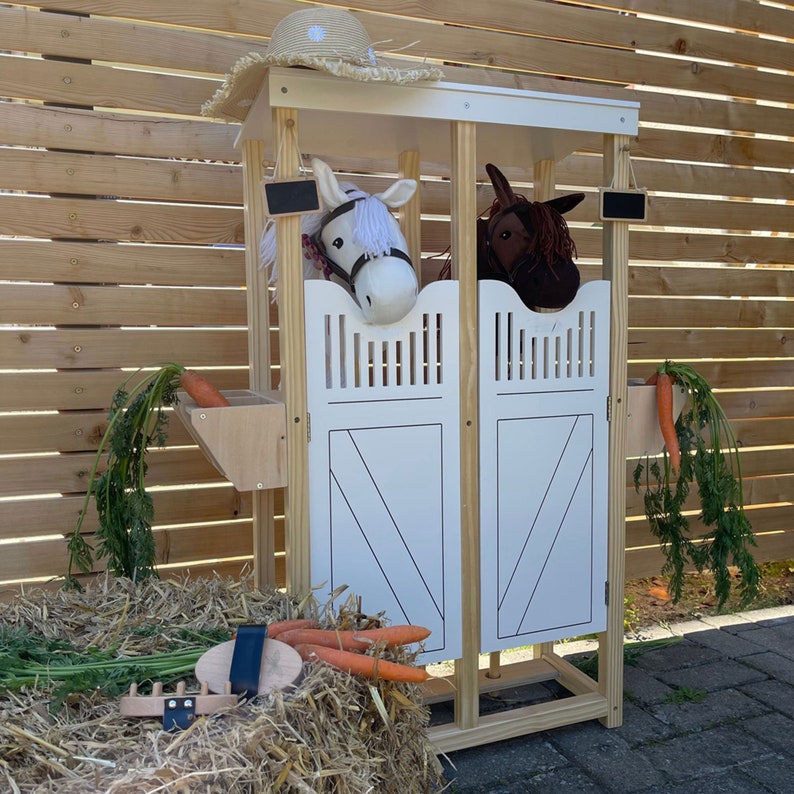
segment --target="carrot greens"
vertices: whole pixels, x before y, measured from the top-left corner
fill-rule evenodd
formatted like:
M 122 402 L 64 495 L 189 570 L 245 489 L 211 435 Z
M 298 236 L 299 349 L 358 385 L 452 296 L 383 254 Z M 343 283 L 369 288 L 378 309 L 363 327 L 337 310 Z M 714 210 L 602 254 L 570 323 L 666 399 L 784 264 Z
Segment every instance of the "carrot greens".
M 147 468 L 146 453 L 152 445 L 165 446 L 169 416 L 164 409 L 177 401 L 176 393 L 184 367 L 171 363 L 160 364 L 154 373 L 137 370 L 118 387 L 113 396 L 106 429 L 100 442 L 89 478 L 89 488 L 77 524 L 68 541 L 69 561 L 64 586 L 80 589 L 75 572 L 90 573 L 94 564 L 94 550 L 81 531 L 93 495 L 100 523 L 95 535 L 97 543 L 96 557 L 106 558 L 109 569 L 116 575 L 138 580 L 157 575 L 155 560 L 155 544 L 152 531 L 153 511 L 152 499 L 145 486 Z M 105 451 L 108 459 L 104 473 L 97 475 Z
M 675 472 L 666 447 L 661 458 L 639 460 L 633 476 L 636 492 L 643 491 L 645 511 L 652 531 L 658 539 L 666 557 L 661 573 L 669 576 L 669 591 L 674 602 L 680 600 L 686 566 L 692 564 L 698 571 L 709 570 L 714 576 L 714 591 L 720 608 L 726 603 L 732 586 L 730 564 L 737 568 L 740 575 L 738 585 L 743 604 L 751 602 L 759 593 L 760 571 L 749 549 L 756 543 L 743 503 L 741 464 L 736 438 L 727 416 L 706 380 L 689 365 L 666 361 L 658 373 L 670 375 L 678 386 L 687 391 L 690 409 L 681 414 L 675 425 L 681 455 L 679 471 Z M 689 521 L 687 501 L 693 483 L 699 495 L 700 519 L 706 530 L 700 537 L 693 537 Z

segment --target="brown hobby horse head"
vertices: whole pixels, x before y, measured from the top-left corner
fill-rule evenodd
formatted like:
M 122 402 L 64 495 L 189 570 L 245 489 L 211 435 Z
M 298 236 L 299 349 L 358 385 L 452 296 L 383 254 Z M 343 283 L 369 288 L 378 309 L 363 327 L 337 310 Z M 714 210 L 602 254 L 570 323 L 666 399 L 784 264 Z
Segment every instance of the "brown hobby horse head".
M 560 309 L 572 301 L 576 294 L 580 283 L 580 274 L 573 260 L 576 255 L 576 249 L 563 214 L 578 205 L 585 198 L 583 193 L 565 195 L 543 202 L 530 202 L 524 196 L 516 195 L 505 177 L 497 167 L 490 163 L 485 166 L 496 195 L 487 218 L 477 219 L 478 248 L 477 267 L 478 279 L 497 279 L 510 284 L 528 308 Z

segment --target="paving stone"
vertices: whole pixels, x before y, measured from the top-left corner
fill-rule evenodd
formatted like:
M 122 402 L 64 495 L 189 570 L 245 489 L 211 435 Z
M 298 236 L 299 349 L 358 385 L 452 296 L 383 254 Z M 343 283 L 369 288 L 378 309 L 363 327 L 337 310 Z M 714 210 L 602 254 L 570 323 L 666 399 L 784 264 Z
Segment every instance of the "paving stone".
M 700 702 L 690 702 L 659 704 L 648 707 L 649 712 L 659 721 L 669 726 L 673 726 L 678 732 L 702 730 L 726 723 L 733 723 L 740 717 L 744 719 L 769 712 L 768 706 L 736 690 L 730 689 L 710 693 Z
M 658 678 L 664 683 L 672 687 L 687 687 L 694 690 L 703 689 L 711 692 L 767 679 L 766 674 L 746 665 L 731 659 L 727 659 L 689 668 L 658 673 Z
M 756 627 L 757 628 L 741 633 L 742 638 L 759 646 L 760 649 L 765 649 L 774 651 L 789 657 L 794 658 L 794 640 L 790 637 L 784 636 L 772 628 Z
M 736 726 L 723 726 L 696 733 L 691 733 L 645 747 L 645 754 L 649 762 L 658 770 L 665 774 L 672 782 L 681 783 L 690 779 L 711 777 L 743 764 L 775 755 L 767 746 Z
M 674 785 L 668 784 L 662 787 L 653 787 L 644 791 L 642 794 L 769 794 L 767 789 L 741 772 L 734 769 L 729 772 L 689 781 Z
M 656 672 L 695 666 L 722 658 L 721 654 L 717 651 L 687 639 L 684 639 L 678 643 L 643 653 L 637 656 L 635 663 L 637 667 L 654 673 Z
M 461 791 L 479 790 L 475 787 L 497 783 L 504 785 L 563 766 L 569 763 L 544 737 L 538 734 L 528 735 L 486 746 L 466 749 L 447 754 L 447 759 L 442 759 L 447 780 L 455 782 Z
M 564 792 L 572 794 L 601 794 L 603 788 L 584 774 L 581 770 L 573 767 L 564 767 L 554 772 L 541 774 L 521 782 L 514 790 L 517 794 L 546 794 Z
M 716 651 L 721 655 L 736 658 L 759 653 L 759 648 L 757 644 L 746 639 L 746 633 L 737 634 L 717 628 L 697 632 L 687 635 L 687 639 L 695 643 L 703 645 Z
M 661 702 L 672 693 L 672 688 L 640 668 L 632 666 L 624 666 L 624 692 L 627 699 L 643 705 Z
M 650 741 L 657 741 L 673 736 L 675 731 L 671 724 L 666 724 L 655 717 L 653 713 L 654 706 L 650 706 L 646 709 L 632 703 L 624 702 L 623 707 L 623 722 L 621 726 L 610 731 L 626 741 L 629 746 L 634 747 Z M 763 709 L 763 705 L 758 706 Z
M 794 660 L 773 652 L 766 652 L 743 658 L 742 662 L 750 666 L 755 669 L 759 670 L 776 679 L 790 684 L 794 684 Z
M 587 775 L 601 784 L 602 791 L 618 794 L 627 794 L 641 791 L 651 785 L 657 785 L 665 782 L 665 778 L 643 751 L 631 748 L 626 742 L 614 742 L 595 748 L 588 748 L 586 752 L 573 754 L 568 750 L 565 756 L 574 761 L 577 766 L 583 768 Z
M 756 760 L 744 766 L 742 772 L 756 782 L 764 786 L 768 792 L 775 794 L 791 794 L 794 784 L 794 761 L 790 758 L 779 755 Z
M 794 687 L 782 682 L 772 680 L 760 681 L 740 687 L 740 691 L 757 700 L 768 705 L 773 709 L 787 715 L 794 714 Z
M 794 757 L 794 720 L 778 712 L 772 712 L 753 718 L 744 718 L 741 724 L 742 728 L 750 733 L 773 749 L 790 757 Z

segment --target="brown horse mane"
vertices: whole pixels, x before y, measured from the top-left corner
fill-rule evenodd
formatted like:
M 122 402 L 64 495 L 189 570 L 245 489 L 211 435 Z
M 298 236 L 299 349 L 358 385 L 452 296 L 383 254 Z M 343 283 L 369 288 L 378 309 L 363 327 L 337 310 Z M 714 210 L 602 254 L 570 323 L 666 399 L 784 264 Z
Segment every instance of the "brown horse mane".
M 544 202 L 539 201 L 531 202 L 525 196 L 516 194 L 517 203 L 511 207 L 503 208 L 496 198 L 491 206 L 489 219 L 506 210 L 518 210 L 520 218 L 526 210 L 528 221 L 524 221 L 531 233 L 531 238 L 528 253 L 533 259 L 546 262 L 551 265 L 562 259 L 575 259 L 577 255 L 576 246 L 570 234 L 568 225 L 562 214 Z

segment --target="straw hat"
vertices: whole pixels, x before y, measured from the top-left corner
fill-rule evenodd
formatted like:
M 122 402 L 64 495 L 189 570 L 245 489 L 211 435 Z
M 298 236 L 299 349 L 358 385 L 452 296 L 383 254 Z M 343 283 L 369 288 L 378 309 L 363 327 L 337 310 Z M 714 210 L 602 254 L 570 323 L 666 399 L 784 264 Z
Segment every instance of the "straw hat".
M 272 34 L 269 45 L 264 53 L 252 53 L 238 60 L 215 95 L 203 105 L 201 113 L 205 116 L 244 120 L 250 107 L 258 92 L 269 66 L 296 66 L 313 68 L 340 77 L 363 81 L 380 81 L 400 84 L 424 80 L 440 80 L 443 76 L 442 70 L 424 63 L 405 63 L 405 69 L 378 63 L 367 32 L 357 17 L 347 11 L 328 7 L 312 7 L 291 13 L 277 24 Z

